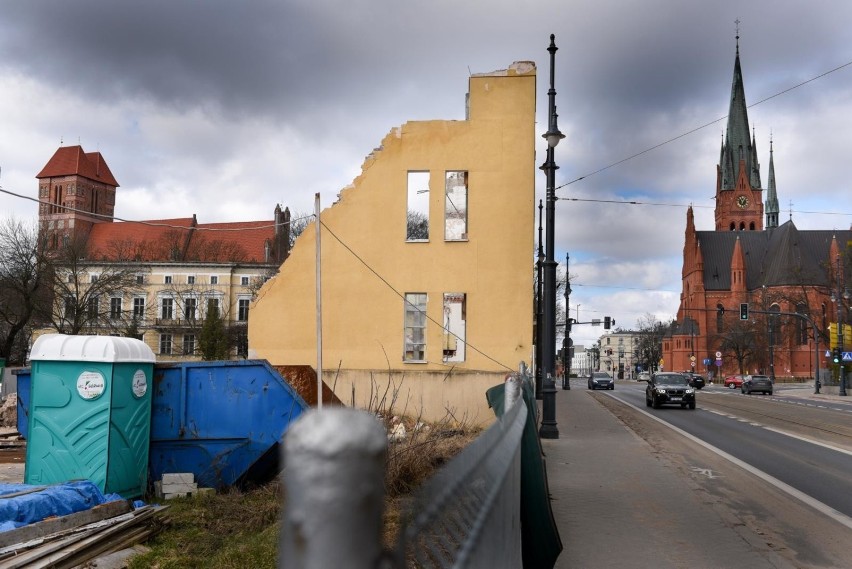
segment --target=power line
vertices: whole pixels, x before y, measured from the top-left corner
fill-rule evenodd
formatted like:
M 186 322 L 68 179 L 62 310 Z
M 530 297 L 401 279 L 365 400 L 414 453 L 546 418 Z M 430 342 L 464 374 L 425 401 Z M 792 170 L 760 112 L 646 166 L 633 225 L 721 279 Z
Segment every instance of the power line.
M 390 289 L 393 293 L 400 297 L 403 301 L 409 304 L 404 294 L 399 291 L 352 249 L 339 237 L 320 219 L 319 222 L 323 228 L 368 270 Z M 492 362 L 503 367 L 509 371 L 515 371 L 511 367 L 498 361 L 469 343 L 466 339 L 458 337 L 455 333 L 449 332 L 468 347 Z M 443 324 L 438 322 L 418 308 L 411 305 L 416 310 L 422 314 L 428 320 L 442 329 L 446 329 Z
M 714 209 L 716 205 L 703 205 L 674 203 L 654 202 L 646 202 L 635 200 L 611 200 L 569 197 L 557 197 L 558 200 L 567 201 L 595 203 L 650 206 L 683 208 L 690 207 L 697 209 Z M 788 210 L 792 213 L 805 214 L 851 216 L 852 212 L 847 213 L 835 211 L 818 211 Z
M 100 218 L 106 221 L 118 221 L 154 227 L 162 227 L 183 230 L 189 230 L 217 232 L 233 232 L 262 229 L 274 229 L 278 224 L 274 223 L 249 227 L 231 228 L 216 228 L 181 225 L 149 221 L 133 220 L 82 210 L 64 205 L 57 204 L 47 201 L 16 193 L 5 189 L 0 186 L 0 193 L 4 193 L 22 199 L 32 201 L 36 203 L 59 208 L 63 211 L 83 214 L 91 217 Z M 309 219 L 314 217 L 314 213 L 300 217 L 290 219 L 290 223 L 304 219 Z M 216 223 L 232 223 L 230 222 L 213 222 Z M 235 223 L 247 223 L 245 222 L 232 222 Z
M 602 172 L 657 149 L 663 146 L 680 139 L 721 121 L 729 117 L 726 115 L 701 125 L 627 157 L 619 160 L 582 176 L 578 177 L 555 188 L 557 190 Z M 783 95 L 805 85 L 852 65 L 852 60 L 834 68 L 776 93 L 747 106 L 747 108 L 752 108 L 779 96 Z

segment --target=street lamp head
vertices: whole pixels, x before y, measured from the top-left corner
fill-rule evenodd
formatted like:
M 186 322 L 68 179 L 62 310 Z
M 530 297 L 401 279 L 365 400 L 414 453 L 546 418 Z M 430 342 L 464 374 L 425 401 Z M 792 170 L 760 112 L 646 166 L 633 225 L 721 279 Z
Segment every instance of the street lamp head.
M 562 139 L 566 136 L 559 131 L 557 124 L 557 114 L 554 112 L 548 131 L 541 136 L 546 139 L 547 143 L 550 148 L 555 148 Z

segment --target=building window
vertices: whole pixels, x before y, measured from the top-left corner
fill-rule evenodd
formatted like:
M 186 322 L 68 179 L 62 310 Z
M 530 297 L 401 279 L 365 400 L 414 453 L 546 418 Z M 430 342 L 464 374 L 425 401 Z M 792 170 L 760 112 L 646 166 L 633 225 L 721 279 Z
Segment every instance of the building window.
M 139 274 L 137 275 L 136 276 L 136 283 L 137 285 L 141 285 L 144 284 L 144 275 Z
M 250 299 L 238 299 L 238 321 L 247 321 L 248 318 Z
M 194 285 L 196 281 L 196 277 L 193 275 L 188 275 L 187 278 L 187 284 L 192 285 Z
M 114 297 L 110 299 L 110 319 L 115 320 L 119 320 L 122 316 L 122 299 L 119 297 Z
M 207 301 L 207 314 L 211 316 L 218 316 L 219 314 L 220 303 L 218 298 L 209 298 Z
M 442 344 L 443 358 L 444 362 L 461 362 L 465 360 L 466 316 L 466 293 L 445 293 L 443 297 L 443 339 Z
M 96 295 L 88 299 L 88 317 L 91 319 L 97 319 L 99 315 L 99 299 Z
M 76 308 L 76 298 L 73 296 L 66 296 L 64 300 L 64 317 L 67 319 L 73 319 L 75 314 Z
M 725 309 L 721 304 L 717 304 L 716 311 L 716 323 L 717 333 L 722 333 L 724 329 L 724 315 Z
M 99 275 L 97 274 L 91 274 L 90 277 L 90 282 L 92 283 L 96 283 L 98 280 Z
M 172 284 L 172 275 L 165 275 L 164 278 L 164 284 Z
M 799 345 L 807 345 L 809 337 L 809 322 L 803 318 L 797 318 L 798 324 L 798 329 L 797 340 Z M 796 313 L 804 315 L 808 315 L 808 308 L 806 304 L 800 303 L 796 305 Z
M 248 338 L 247 333 L 243 332 L 239 332 L 236 337 L 236 351 L 238 356 L 245 358 L 248 356 Z
M 184 318 L 187 320 L 196 320 L 197 302 L 197 298 L 190 297 L 185 299 L 184 304 Z
M 249 277 L 247 276 L 241 276 L 240 280 L 241 286 L 249 286 Z
M 172 319 L 174 316 L 174 302 L 173 298 L 162 298 L 161 303 L 161 319 L 168 320 Z
M 183 355 L 194 355 L 196 348 L 196 336 L 193 334 L 185 334 L 183 337 Z
M 445 192 L 445 240 L 466 240 L 468 236 L 467 222 L 468 176 L 467 171 L 448 171 L 446 175 Z
M 423 241 L 429 239 L 429 172 L 408 172 L 407 185 L 407 212 L 406 221 L 407 225 L 406 240 L 411 241 Z
M 426 336 L 426 319 L 427 293 L 405 293 L 404 335 L 404 361 L 411 362 L 425 362 Z
M 210 278 L 210 284 L 213 285 L 217 285 L 219 282 L 218 276 L 216 275 L 211 275 Z
M 144 319 L 145 313 L 145 298 L 141 297 L 135 297 L 133 300 L 133 317 L 137 319 Z
M 172 335 L 168 333 L 160 334 L 159 353 L 165 355 L 170 355 L 172 352 Z

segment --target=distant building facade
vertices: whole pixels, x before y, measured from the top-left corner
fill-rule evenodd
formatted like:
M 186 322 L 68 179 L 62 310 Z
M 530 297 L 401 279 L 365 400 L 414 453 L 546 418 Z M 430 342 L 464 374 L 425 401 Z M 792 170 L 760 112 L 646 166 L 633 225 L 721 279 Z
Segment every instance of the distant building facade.
M 727 129 L 720 153 L 716 183 L 715 228 L 710 231 L 697 230 L 692 209 L 687 210 L 682 275 L 682 289 L 675 327 L 663 341 L 663 368 L 667 370 L 694 369 L 716 375 L 759 372 L 784 377 L 813 378 L 817 369 L 826 367 L 824 352 L 829 343 L 829 327 L 836 319 L 838 306 L 830 297 L 841 277 L 848 283 L 850 272 L 849 255 L 852 233 L 849 229 L 799 230 L 791 218 L 780 226 L 773 151 L 771 141 L 767 187 L 762 186 L 754 132 L 750 134 L 739 50 L 737 45 Z M 740 319 L 740 306 L 743 302 L 749 305 L 748 319 Z M 816 353 L 813 323 L 822 350 Z M 787 315 L 801 313 L 805 318 Z M 848 305 L 841 309 L 848 314 Z
M 43 243 L 59 262 L 54 313 L 50 325 L 54 331 L 79 333 L 130 335 L 143 339 L 162 360 L 198 359 L 201 329 L 206 316 L 214 309 L 232 335 L 230 356 L 247 356 L 247 325 L 250 302 L 264 280 L 275 273 L 289 251 L 289 211 L 276 206 L 272 220 L 224 223 L 198 223 L 196 217 L 126 222 L 114 220 L 118 183 L 100 152 L 86 153 L 79 145 L 59 148 L 39 173 L 39 228 Z

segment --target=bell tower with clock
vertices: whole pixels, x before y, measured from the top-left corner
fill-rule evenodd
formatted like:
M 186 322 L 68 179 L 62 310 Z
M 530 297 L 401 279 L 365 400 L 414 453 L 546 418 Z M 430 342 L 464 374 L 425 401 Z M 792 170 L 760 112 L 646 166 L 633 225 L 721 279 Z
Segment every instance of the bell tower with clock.
M 759 164 L 754 133 L 749 134 L 749 124 L 739 54 L 738 36 L 729 112 L 726 132 L 722 143 L 717 171 L 715 217 L 715 230 L 720 231 L 762 230 L 764 214 Z

